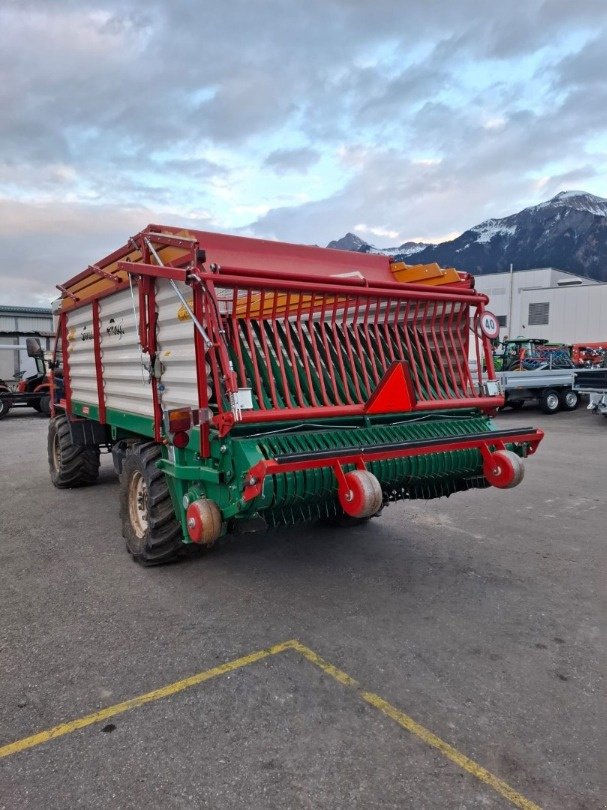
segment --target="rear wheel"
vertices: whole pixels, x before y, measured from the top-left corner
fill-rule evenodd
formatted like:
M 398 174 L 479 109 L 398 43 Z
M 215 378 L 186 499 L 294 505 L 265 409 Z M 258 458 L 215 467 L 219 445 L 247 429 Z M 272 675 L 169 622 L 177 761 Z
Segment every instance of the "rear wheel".
M 49 424 L 48 439 L 48 459 L 52 483 L 58 488 L 73 488 L 94 484 L 98 479 L 100 460 L 100 452 L 98 447 L 86 447 L 72 443 L 68 419 L 64 414 L 52 419 Z
M 560 404 L 558 391 L 554 389 L 544 389 L 541 393 L 539 400 L 540 407 L 543 412 L 547 414 L 552 414 L 557 412 L 560 408 Z
M 124 462 L 120 483 L 120 513 L 122 524 L 122 531 L 128 551 L 136 561 L 144 565 L 153 565 L 167 562 L 175 558 L 183 547 L 181 526 L 175 515 L 165 475 L 155 464 L 161 457 L 160 447 L 152 442 L 141 442 L 134 445 Z
M 561 410 L 572 411 L 578 408 L 580 400 L 578 392 L 571 389 L 567 389 L 562 391 L 559 398 Z
M 0 420 L 7 416 L 11 408 L 11 401 L 7 398 L 0 397 Z M 4 389 L 0 389 L 0 393 L 4 393 Z

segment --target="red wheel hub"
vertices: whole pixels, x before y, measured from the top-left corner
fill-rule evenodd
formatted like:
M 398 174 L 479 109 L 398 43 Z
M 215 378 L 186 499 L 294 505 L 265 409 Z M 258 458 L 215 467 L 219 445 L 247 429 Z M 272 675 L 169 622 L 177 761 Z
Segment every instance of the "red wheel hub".
M 377 478 L 371 473 L 366 470 L 355 470 L 344 474 L 346 488 L 338 492 L 341 507 L 348 516 L 359 518 L 370 517 L 378 512 L 382 505 L 383 499 L 381 487 Z
M 186 521 L 188 534 L 192 542 L 208 545 L 212 545 L 220 535 L 221 531 L 221 514 L 215 502 L 205 498 L 201 498 L 189 504 L 186 511 Z
M 500 488 L 511 488 L 518 485 L 522 481 L 524 474 L 524 468 L 520 457 L 511 451 L 505 450 L 497 450 L 492 453 L 485 459 L 483 469 L 485 477 L 490 485 Z

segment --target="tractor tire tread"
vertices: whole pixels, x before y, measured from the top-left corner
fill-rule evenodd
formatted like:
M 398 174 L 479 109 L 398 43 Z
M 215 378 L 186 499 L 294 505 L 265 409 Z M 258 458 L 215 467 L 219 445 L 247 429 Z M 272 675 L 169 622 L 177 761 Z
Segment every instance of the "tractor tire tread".
M 128 551 L 139 564 L 146 566 L 160 565 L 174 560 L 184 548 L 181 526 L 176 517 L 165 475 L 155 464 L 161 457 L 160 446 L 153 442 L 134 443 L 125 460 L 121 480 L 120 505 L 120 515 L 122 523 L 122 534 L 126 541 Z M 129 517 L 128 492 L 129 473 L 135 468 L 143 475 L 147 488 L 148 518 L 148 530 L 143 543 L 139 543 L 134 539 Z
M 49 424 L 48 445 L 48 457 L 52 483 L 58 488 L 76 488 L 94 484 L 98 480 L 100 461 L 100 453 L 98 448 L 85 447 L 72 444 L 68 420 L 65 415 L 60 415 L 51 420 Z M 55 469 L 53 456 L 54 438 L 55 434 L 58 438 L 60 458 L 60 469 Z

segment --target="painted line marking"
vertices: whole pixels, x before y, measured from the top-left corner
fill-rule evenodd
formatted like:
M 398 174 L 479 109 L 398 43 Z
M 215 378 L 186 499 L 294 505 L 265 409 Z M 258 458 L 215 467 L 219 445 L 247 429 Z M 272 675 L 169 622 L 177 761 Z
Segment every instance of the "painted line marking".
M 504 797 L 513 805 L 521 810 L 542 810 L 539 806 L 526 798 L 505 782 L 443 740 L 426 728 L 376 694 L 365 690 L 354 678 L 325 660 L 311 649 L 297 640 L 289 640 L 255 652 L 106 708 L 56 726 L 0 747 L 0 759 L 39 745 L 152 702 L 174 695 L 212 679 L 227 674 L 288 650 L 295 651 L 312 664 L 339 683 L 353 691 L 358 697 L 425 743 L 439 751 L 445 757 Z
M 285 642 L 263 650 L 258 651 L 144 694 L 59 725 L 9 744 L 0 747 L 0 758 L 28 749 L 128 711 L 154 701 L 171 696 L 216 677 L 224 675 L 291 648 L 291 642 Z

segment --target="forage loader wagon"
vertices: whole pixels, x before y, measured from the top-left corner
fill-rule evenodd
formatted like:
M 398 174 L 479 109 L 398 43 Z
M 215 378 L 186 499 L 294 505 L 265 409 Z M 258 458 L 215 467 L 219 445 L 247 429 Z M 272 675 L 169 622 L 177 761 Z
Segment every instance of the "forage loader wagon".
M 388 501 L 437 497 L 472 488 L 515 486 L 523 479 L 522 458 L 535 451 L 543 433 L 533 428 L 494 430 L 491 417 L 504 402 L 493 371 L 487 298 L 473 290 L 472 277 L 433 265 L 406 266 L 388 258 L 151 225 L 115 252 L 59 286 L 58 325 L 53 368 L 53 411 L 48 442 L 51 477 L 58 488 L 92 484 L 98 477 L 100 450 L 111 450 L 120 482 L 121 520 L 128 549 L 136 560 L 149 565 L 171 559 L 188 543 L 213 544 L 221 535 L 322 519 L 356 523 L 377 514 Z

